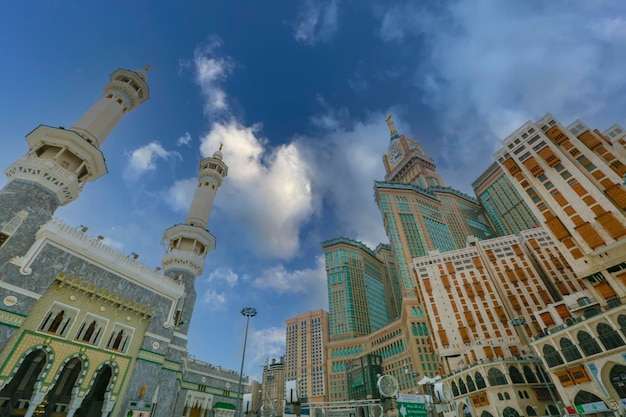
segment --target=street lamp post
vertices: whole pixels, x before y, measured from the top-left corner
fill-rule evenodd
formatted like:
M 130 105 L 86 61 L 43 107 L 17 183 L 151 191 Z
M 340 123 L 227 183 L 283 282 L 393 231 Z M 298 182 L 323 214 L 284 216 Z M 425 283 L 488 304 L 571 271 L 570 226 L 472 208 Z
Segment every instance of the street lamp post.
M 244 339 L 243 350 L 241 364 L 239 382 L 238 390 L 239 390 L 238 396 L 239 400 L 239 417 L 243 417 L 243 388 L 242 384 L 243 378 L 243 371 L 245 358 L 245 354 L 247 339 L 248 330 L 249 322 L 250 318 L 256 316 L 257 312 L 254 308 L 250 307 L 246 307 L 241 310 L 241 314 L 246 317 L 246 327 Z
M 540 358 L 537 358 L 538 365 L 538 369 L 541 374 L 541 377 L 559 414 L 561 413 L 559 406 L 549 381 L 549 377 L 543 369 Z M 526 324 L 526 320 L 522 317 L 516 317 L 510 321 L 511 326 L 518 327 L 525 345 L 526 345 L 532 354 L 532 349 L 529 342 L 524 330 L 523 326 Z

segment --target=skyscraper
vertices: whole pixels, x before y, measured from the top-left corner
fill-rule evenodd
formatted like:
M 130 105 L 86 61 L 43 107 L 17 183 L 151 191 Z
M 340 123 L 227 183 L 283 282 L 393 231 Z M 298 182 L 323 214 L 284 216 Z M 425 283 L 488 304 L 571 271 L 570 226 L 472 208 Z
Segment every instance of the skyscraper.
M 411 259 L 426 255 L 431 251 L 436 250 L 444 252 L 465 247 L 467 236 L 475 236 L 481 239 L 488 239 L 496 235 L 483 209 L 475 198 L 445 185 L 443 178 L 437 173 L 434 161 L 426 155 L 423 148 L 418 142 L 399 134 L 389 116 L 387 120 L 390 130 L 390 141 L 388 154 L 383 157 L 387 174 L 385 183 L 376 181 L 374 186 L 376 202 L 381 212 L 392 252 L 395 257 L 398 276 L 403 297 L 415 297 L 416 284 L 411 271 Z
M 325 401 L 325 390 L 327 379 L 324 365 L 326 361 L 324 348 L 329 338 L 329 313 L 320 309 L 302 313 L 286 320 L 285 380 L 299 380 L 300 396 L 307 397 L 309 402 Z
M 386 325 L 390 320 L 390 306 L 388 302 L 391 298 L 390 287 L 386 284 L 388 272 L 383 263 L 372 250 L 359 242 L 344 238 L 337 238 L 321 243 L 325 253 L 330 320 L 330 341 L 346 339 L 368 334 Z
M 517 191 L 502 168 L 495 161 L 479 178 L 472 183 L 473 190 L 477 196 L 480 203 L 499 236 L 503 236 L 513 234 L 517 234 L 521 231 L 537 227 L 538 223 L 534 215 L 519 193 Z
M 603 271 L 622 259 L 626 245 L 626 220 L 623 215 L 626 211 L 626 191 L 621 182 L 626 169 L 624 149 L 615 146 L 598 131 L 593 131 L 578 120 L 569 129 L 560 124 L 554 117 L 548 114 L 535 123 L 528 122 L 502 142 L 504 148 L 496 154 L 499 163 L 506 169 L 514 184 L 538 219 L 548 227 L 562 246 L 570 263 L 582 277 Z M 606 278 L 611 280 L 611 273 L 607 273 Z
M 619 382 L 619 377 L 626 369 L 623 365 L 626 346 L 623 336 L 626 328 L 626 308 L 623 304 L 626 294 L 626 189 L 622 183 L 626 167 L 626 156 L 623 138 L 624 130 L 616 124 L 605 132 L 608 137 L 578 120 L 566 127 L 548 114 L 535 122 L 528 122 L 502 141 L 503 148 L 496 154 L 497 162 L 503 166 L 515 186 L 535 215 L 550 233 L 563 255 L 563 261 L 570 265 L 576 274 L 578 288 L 558 288 L 564 299 L 562 305 L 552 305 L 538 313 L 540 322 L 545 326 L 543 332 L 532 331 L 531 343 L 536 352 L 541 353 L 551 373 L 559 383 L 558 388 L 570 412 L 583 413 L 593 408 L 608 411 L 608 402 L 626 398 L 626 391 Z

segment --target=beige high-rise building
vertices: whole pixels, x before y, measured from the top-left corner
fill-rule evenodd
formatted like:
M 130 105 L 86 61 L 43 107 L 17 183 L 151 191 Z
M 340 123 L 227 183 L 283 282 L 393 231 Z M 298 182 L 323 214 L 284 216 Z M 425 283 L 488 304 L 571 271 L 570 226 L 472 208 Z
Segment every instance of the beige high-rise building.
M 282 416 L 285 404 L 285 367 L 284 358 L 282 357 L 277 361 L 276 359 L 268 360 L 263 368 L 263 379 L 261 387 L 260 402 L 264 409 L 269 408 L 275 416 Z
M 568 127 L 563 126 L 549 113 L 535 123 L 529 121 L 502 142 L 503 147 L 496 155 L 497 160 L 506 170 L 518 192 L 522 195 L 537 219 L 549 229 L 563 250 L 564 254 L 579 276 L 597 281 L 597 291 L 608 297 L 626 295 L 616 282 L 618 274 L 606 270 L 624 261 L 626 246 L 626 190 L 622 183 L 626 168 L 626 150 L 610 141 L 597 130 L 592 130 L 579 120 Z
M 566 412 L 583 414 L 595 411 L 601 414 L 611 415 L 614 409 L 624 410 L 626 406 L 626 389 L 621 377 L 626 374 L 626 306 L 626 189 L 622 183 L 626 169 L 626 152 L 623 129 L 616 124 L 602 133 L 578 120 L 566 127 L 548 113 L 535 123 L 528 122 L 502 142 L 504 148 L 496 154 L 497 160 L 505 169 L 535 215 L 548 229 L 563 252 L 565 259 L 573 268 L 584 290 L 568 292 L 560 309 L 550 307 L 540 313 L 545 332 L 532 334 L 531 343 L 535 351 L 542 356 L 557 384 Z
M 285 381 L 298 380 L 299 397 L 306 397 L 309 402 L 323 402 L 327 399 L 325 389 L 326 383 L 324 346 L 329 341 L 329 313 L 321 309 L 299 314 L 286 320 Z
M 457 406 L 461 408 L 461 413 L 502 415 L 505 406 L 527 415 L 535 415 L 533 407 L 539 407 L 539 415 L 547 414 L 547 409 L 556 412 L 558 406 L 551 397 L 556 393 L 554 386 L 540 381 L 544 371 L 525 341 L 530 335 L 519 333 L 531 329 L 541 332 L 540 312 L 563 301 L 559 288 L 570 292 L 583 290 L 570 267 L 564 266 L 559 249 L 545 230 L 541 228 L 524 232 L 519 236 L 508 236 L 482 241 L 471 239 L 467 248 L 445 253 L 436 253 L 412 260 L 433 332 L 433 344 L 445 370 L 440 394 L 448 401 L 449 413 Z M 513 326 L 522 320 L 530 326 L 524 329 Z

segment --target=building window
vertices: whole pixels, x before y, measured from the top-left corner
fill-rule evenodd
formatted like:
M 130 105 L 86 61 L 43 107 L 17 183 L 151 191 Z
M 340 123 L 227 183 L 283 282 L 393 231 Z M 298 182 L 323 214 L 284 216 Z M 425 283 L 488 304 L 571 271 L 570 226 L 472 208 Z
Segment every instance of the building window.
M 543 348 L 543 352 L 546 362 L 549 367 L 552 367 L 565 364 L 560 354 L 552 345 L 546 344 Z
M 110 335 L 107 343 L 106 348 L 112 350 L 117 351 L 125 354 L 132 338 L 133 330 L 132 328 L 116 323 Z
M 578 331 L 577 338 L 580 346 L 586 356 L 597 354 L 603 352 L 599 345 L 597 341 L 588 333 L 584 331 Z
M 88 314 L 83 322 L 80 327 L 75 337 L 77 341 L 91 344 L 96 345 L 100 342 L 102 333 L 106 327 L 106 320 L 102 318 L 95 316 L 91 314 Z
M 79 311 L 68 306 L 56 302 L 49 310 L 38 329 L 40 331 L 64 337 L 71 326 L 72 321 L 78 312 Z
M 507 385 L 508 383 L 505 376 L 499 369 L 493 368 L 488 371 L 488 378 L 490 386 Z
M 599 335 L 600 340 L 606 349 L 609 350 L 617 348 L 624 345 L 624 342 L 619 333 L 606 323 L 600 323 L 597 327 L 598 337 Z

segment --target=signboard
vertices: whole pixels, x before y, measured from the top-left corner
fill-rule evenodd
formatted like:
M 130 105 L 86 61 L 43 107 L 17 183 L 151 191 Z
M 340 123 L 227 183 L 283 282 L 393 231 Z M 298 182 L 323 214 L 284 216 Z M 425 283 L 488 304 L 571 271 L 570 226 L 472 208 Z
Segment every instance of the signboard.
M 427 417 L 426 406 L 423 396 L 418 395 L 404 394 L 399 394 L 397 401 L 397 407 L 400 417 Z
M 598 411 L 603 411 L 608 410 L 608 409 L 607 405 L 602 401 L 590 403 L 585 404 L 575 405 L 576 409 L 579 414 L 590 413 Z

